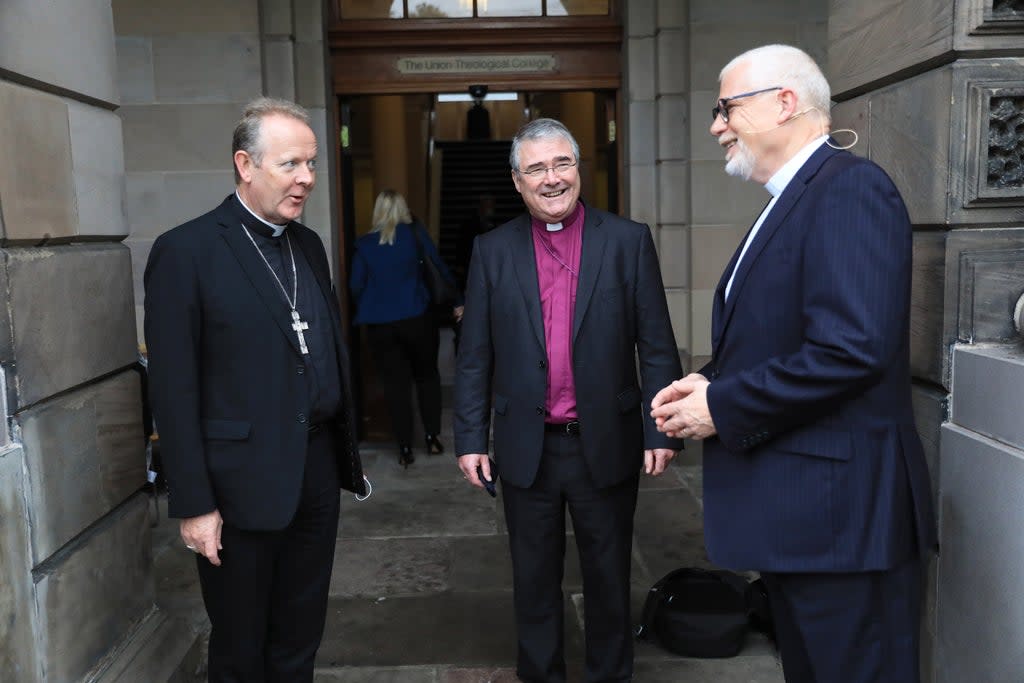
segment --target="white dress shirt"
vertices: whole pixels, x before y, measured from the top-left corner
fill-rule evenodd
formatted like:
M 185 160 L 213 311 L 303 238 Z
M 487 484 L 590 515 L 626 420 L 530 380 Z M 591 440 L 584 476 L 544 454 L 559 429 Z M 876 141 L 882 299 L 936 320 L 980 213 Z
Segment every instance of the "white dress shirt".
M 759 230 L 774 206 L 779 197 L 799 170 L 815 151 L 828 139 L 828 135 L 824 135 L 809 143 L 788 161 L 773 175 L 764 186 L 773 197 L 761 213 L 746 239 L 739 257 L 725 289 L 725 299 L 727 299 L 737 271 L 748 248 L 755 238 Z

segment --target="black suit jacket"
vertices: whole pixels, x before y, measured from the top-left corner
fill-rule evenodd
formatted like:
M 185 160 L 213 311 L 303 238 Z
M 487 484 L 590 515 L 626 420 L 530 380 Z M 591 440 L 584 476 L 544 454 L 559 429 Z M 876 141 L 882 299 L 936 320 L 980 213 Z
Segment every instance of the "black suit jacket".
M 169 514 L 174 517 L 191 517 L 219 509 L 226 523 L 245 529 L 281 529 L 289 523 L 297 506 L 303 478 L 310 412 L 309 371 L 291 326 L 290 311 L 272 277 L 232 211 L 230 197 L 215 210 L 163 234 L 154 243 L 145 272 L 145 333 L 149 358 L 149 387 L 169 490 Z M 294 222 L 288 229 L 296 248 L 304 254 L 327 301 L 341 376 L 342 409 L 335 419 L 339 476 L 344 489 L 365 493 L 354 426 L 347 354 L 323 245 L 313 230 Z
M 681 448 L 681 442 L 658 433 L 648 411 L 654 394 L 682 374 L 671 325 L 659 265 L 648 226 L 586 206 L 577 294 L 573 323 L 573 369 L 584 456 L 596 486 L 608 487 L 637 474 L 642 466 L 644 448 Z M 470 264 L 455 386 L 455 448 L 458 455 L 487 452 L 492 405 L 494 414 L 494 455 L 502 478 L 516 487 L 529 487 L 535 479 L 542 453 L 547 379 L 545 338 L 530 218 L 525 214 L 477 238 Z

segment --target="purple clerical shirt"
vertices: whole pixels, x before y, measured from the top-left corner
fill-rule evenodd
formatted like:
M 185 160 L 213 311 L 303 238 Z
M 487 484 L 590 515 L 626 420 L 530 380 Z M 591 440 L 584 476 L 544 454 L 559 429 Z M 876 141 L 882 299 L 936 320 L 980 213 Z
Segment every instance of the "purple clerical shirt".
M 576 401 L 572 357 L 572 329 L 580 263 L 584 217 L 584 208 L 582 202 L 577 202 L 576 208 L 562 222 L 562 230 L 548 231 L 546 223 L 535 218 L 531 222 L 545 336 L 547 360 L 546 422 L 563 423 L 577 419 Z

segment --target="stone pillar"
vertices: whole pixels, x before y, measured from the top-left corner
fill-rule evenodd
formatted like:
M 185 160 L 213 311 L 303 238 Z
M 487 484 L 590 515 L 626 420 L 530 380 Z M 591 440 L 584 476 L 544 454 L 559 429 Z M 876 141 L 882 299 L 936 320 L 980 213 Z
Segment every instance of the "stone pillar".
M 691 295 L 692 334 L 684 338 L 692 351 L 694 368 L 702 366 L 710 355 L 710 318 L 714 291 L 724 268 L 770 196 L 761 185 L 727 176 L 724 171 L 724 152 L 709 133 L 711 110 L 718 95 L 718 75 L 727 62 L 745 50 L 771 43 L 791 44 L 806 51 L 825 69 L 827 0 L 778 0 L 771 2 L 753 2 L 749 0 L 690 0 L 689 5 L 689 47 L 690 51 L 688 121 L 679 114 L 689 135 L 688 163 L 682 166 L 687 172 L 673 184 L 688 182 L 692 204 L 689 208 L 689 251 L 684 262 L 676 267 L 681 272 L 688 272 Z M 686 229 L 681 228 L 676 240 L 686 244 Z
M 231 151 L 231 133 L 245 102 L 263 93 L 258 5 L 256 0 L 184 0 L 180 2 L 152 2 L 148 0 L 113 0 L 113 13 L 117 47 L 118 81 L 122 103 L 118 113 L 123 121 L 127 224 L 134 271 L 138 333 L 142 338 L 143 271 L 154 239 L 168 229 L 212 209 L 234 190 Z M 272 31 L 281 30 L 272 21 Z
M 113 0 L 118 76 L 122 105 L 119 111 L 124 127 L 128 240 L 134 265 L 138 329 L 141 338 L 143 291 L 141 277 L 153 240 L 168 229 L 212 209 L 234 190 L 230 136 L 246 102 L 261 95 L 289 98 L 308 108 L 320 148 L 317 188 L 307 203 L 303 220 L 320 235 L 330 256 L 334 250 L 335 218 L 332 211 L 334 134 L 332 113 L 326 93 L 330 87 L 325 75 L 324 0 L 183 0 L 179 2 L 140 0 Z
M 911 354 L 917 423 L 929 457 L 940 514 L 941 558 L 930 563 L 927 608 L 922 628 L 924 681 L 1018 680 L 1024 635 L 1024 601 L 1019 592 L 1020 548 L 1014 541 L 1021 518 L 1024 442 L 1016 433 L 1024 389 L 1013 381 L 1023 360 L 1013 323 L 1014 306 L 1024 288 L 1024 178 L 1020 129 L 1024 122 L 1024 4 L 1016 0 L 887 0 L 864 5 L 833 0 L 829 25 L 835 128 L 856 128 L 862 140 L 853 150 L 873 159 L 889 172 L 906 200 L 915 231 Z
M 194 652 L 195 638 L 155 608 L 145 464 L 139 377 L 135 371 L 136 341 L 130 253 L 121 242 L 129 230 L 123 211 L 122 122 L 114 112 L 119 102 L 113 22 L 109 2 L 11 0 L 0 6 L 0 145 L 10 162 L 0 167 L 0 300 L 0 372 L 4 421 L 0 439 L 0 680 L 21 682 L 168 680 Z
M 335 120 L 337 106 L 333 94 L 333 88 L 327 68 L 329 50 L 326 35 L 327 2 L 323 0 L 290 0 L 294 20 L 294 63 L 295 101 L 309 111 L 319 146 L 317 188 L 307 202 L 302 220 L 319 234 L 324 244 L 336 278 L 341 273 L 336 260 L 338 244 L 338 217 L 334 208 L 338 206 L 336 195 L 337 156 L 339 148 Z M 272 64 L 272 55 L 264 54 L 264 64 Z M 269 0 L 278 3 L 282 0 Z
M 674 332 L 687 370 L 703 365 L 710 353 L 710 320 L 712 296 L 721 272 L 769 196 L 761 187 L 725 176 L 723 152 L 708 133 L 710 112 L 718 92 L 717 74 L 729 59 L 747 49 L 775 41 L 801 46 L 824 65 L 826 32 L 827 0 L 778 0 L 770 3 L 745 0 L 633 0 L 625 4 L 625 167 L 627 183 L 627 215 L 651 226 L 658 248 Z

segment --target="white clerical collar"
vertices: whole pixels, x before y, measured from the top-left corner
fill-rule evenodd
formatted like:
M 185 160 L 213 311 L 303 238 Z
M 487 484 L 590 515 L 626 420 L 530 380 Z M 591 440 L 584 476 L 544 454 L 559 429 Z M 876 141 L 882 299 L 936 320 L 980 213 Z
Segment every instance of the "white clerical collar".
M 764 186 L 773 197 L 779 197 L 786 187 L 799 170 L 810 157 L 828 138 L 827 134 L 810 142 L 780 168 L 769 180 Z
M 235 194 L 242 206 L 251 214 L 260 221 L 265 224 L 273 230 L 273 237 L 280 237 L 283 233 L 287 225 L 277 225 L 265 220 L 250 209 L 246 203 L 241 198 L 236 189 Z
M 554 232 L 562 230 L 564 226 L 562 222 L 556 223 L 545 223 L 547 232 Z

